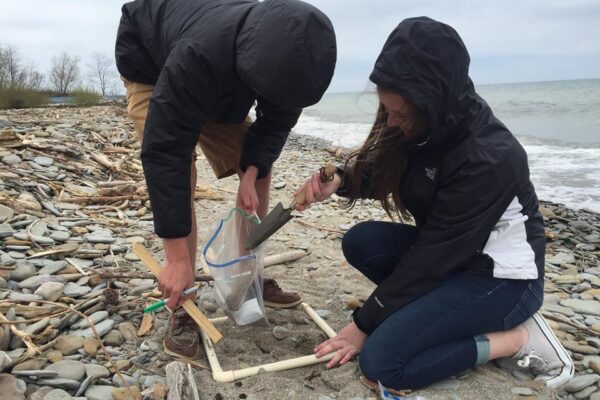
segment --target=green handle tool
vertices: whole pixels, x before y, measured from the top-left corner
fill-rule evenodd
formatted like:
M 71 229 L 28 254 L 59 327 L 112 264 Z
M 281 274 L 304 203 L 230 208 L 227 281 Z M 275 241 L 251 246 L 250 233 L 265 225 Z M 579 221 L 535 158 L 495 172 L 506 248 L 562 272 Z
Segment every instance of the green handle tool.
M 164 307 L 169 300 L 168 298 L 167 298 L 154 303 L 150 305 L 143 310 L 144 313 L 148 313 Z M 199 290 L 199 286 L 195 286 L 185 290 L 181 293 L 181 297 L 183 297 L 193 293 Z

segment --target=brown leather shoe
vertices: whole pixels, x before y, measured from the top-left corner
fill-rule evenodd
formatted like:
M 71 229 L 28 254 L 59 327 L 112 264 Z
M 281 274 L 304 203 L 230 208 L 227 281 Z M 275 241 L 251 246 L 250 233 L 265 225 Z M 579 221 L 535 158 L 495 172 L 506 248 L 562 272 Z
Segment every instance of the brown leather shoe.
M 282 289 L 274 279 L 264 279 L 263 286 L 263 295 L 264 305 L 273 308 L 291 308 L 296 306 L 302 302 L 302 298 L 296 292 L 287 292 Z
M 194 359 L 198 355 L 199 349 L 199 339 L 198 326 L 194 321 L 183 309 L 179 309 L 172 314 L 168 323 L 168 329 L 163 342 L 165 352 L 178 357 L 190 359 Z

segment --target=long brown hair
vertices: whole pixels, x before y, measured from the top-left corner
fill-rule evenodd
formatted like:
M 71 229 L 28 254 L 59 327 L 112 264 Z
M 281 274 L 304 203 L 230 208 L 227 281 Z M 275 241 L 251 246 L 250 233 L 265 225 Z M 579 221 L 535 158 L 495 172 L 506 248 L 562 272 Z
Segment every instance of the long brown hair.
M 400 193 L 400 184 L 406 161 L 405 151 L 402 139 L 404 135 L 400 128 L 391 128 L 387 126 L 388 114 L 385 110 L 384 106 L 380 103 L 374 123 L 366 140 L 360 148 L 354 151 L 347 157 L 345 182 L 348 192 L 346 205 L 351 209 L 361 197 L 361 194 L 366 192 L 372 197 L 380 202 L 383 208 L 391 219 L 398 218 L 403 221 L 408 221 L 412 218 L 403 203 Z M 363 182 L 364 171 L 368 173 L 369 178 L 368 182 Z

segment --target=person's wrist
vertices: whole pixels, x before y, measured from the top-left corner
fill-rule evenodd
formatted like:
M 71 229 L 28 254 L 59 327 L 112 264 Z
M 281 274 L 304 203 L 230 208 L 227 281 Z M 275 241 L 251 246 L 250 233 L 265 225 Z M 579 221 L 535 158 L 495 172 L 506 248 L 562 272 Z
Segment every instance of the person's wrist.
M 242 180 L 254 182 L 257 178 L 259 173 L 259 169 L 255 166 L 253 165 L 249 165 L 244 173 L 242 177 Z
M 168 263 L 172 263 L 180 265 L 189 263 L 189 256 L 187 240 L 184 236 L 183 238 L 172 238 L 163 240 L 164 243 L 165 255 Z

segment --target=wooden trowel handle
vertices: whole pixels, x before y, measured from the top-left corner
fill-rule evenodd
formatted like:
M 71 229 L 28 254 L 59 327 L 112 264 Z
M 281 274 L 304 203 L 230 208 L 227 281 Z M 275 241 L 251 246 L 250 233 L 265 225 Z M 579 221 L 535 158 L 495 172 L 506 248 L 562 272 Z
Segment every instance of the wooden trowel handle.
M 333 180 L 335 174 L 337 169 L 336 166 L 330 163 L 328 163 L 319 169 L 319 178 L 321 182 L 325 183 Z M 304 204 L 306 201 L 306 191 L 307 187 L 303 187 L 305 188 L 295 196 L 295 204 Z

